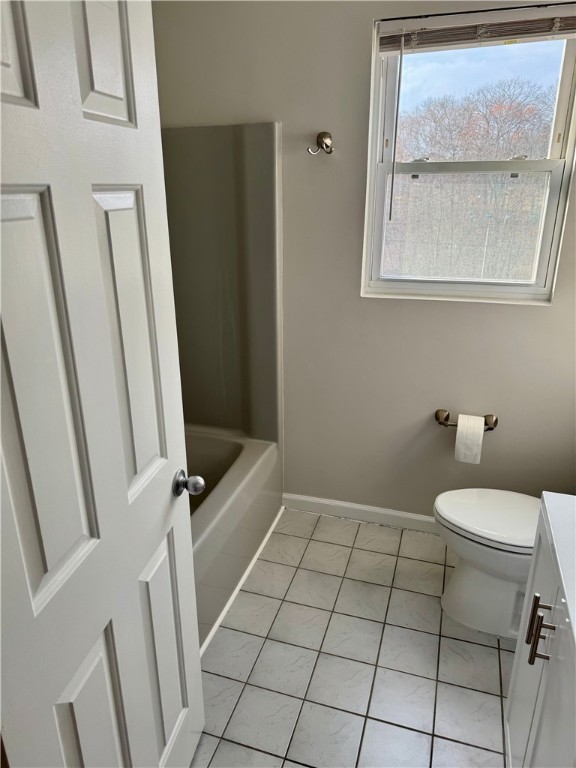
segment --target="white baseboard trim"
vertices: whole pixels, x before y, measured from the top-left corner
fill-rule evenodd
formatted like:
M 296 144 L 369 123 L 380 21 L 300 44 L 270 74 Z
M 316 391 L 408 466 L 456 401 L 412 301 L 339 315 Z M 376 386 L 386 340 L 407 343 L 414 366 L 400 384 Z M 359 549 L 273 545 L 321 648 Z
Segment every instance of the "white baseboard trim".
M 433 533 L 438 533 L 437 526 L 434 517 L 430 516 L 353 503 L 315 497 L 285 493 L 282 500 L 285 508 L 293 509 L 327 515 L 343 517 L 362 522 L 367 522 Z
M 276 525 L 284 509 L 282 505 L 279 511 L 273 521 L 260 546 L 245 571 L 238 584 L 215 623 L 200 648 L 200 657 L 204 653 L 232 604 L 242 587 L 256 561 L 259 557 Z

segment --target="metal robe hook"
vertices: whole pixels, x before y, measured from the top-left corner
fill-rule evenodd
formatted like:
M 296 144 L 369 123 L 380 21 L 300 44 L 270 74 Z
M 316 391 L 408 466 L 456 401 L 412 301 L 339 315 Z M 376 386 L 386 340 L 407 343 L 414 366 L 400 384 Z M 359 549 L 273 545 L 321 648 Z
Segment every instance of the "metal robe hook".
M 316 140 L 317 148 L 318 149 L 314 150 L 309 146 L 307 150 L 309 154 L 314 155 L 318 154 L 322 150 L 327 154 L 332 154 L 334 151 L 332 135 L 328 132 L 322 132 L 317 134 Z

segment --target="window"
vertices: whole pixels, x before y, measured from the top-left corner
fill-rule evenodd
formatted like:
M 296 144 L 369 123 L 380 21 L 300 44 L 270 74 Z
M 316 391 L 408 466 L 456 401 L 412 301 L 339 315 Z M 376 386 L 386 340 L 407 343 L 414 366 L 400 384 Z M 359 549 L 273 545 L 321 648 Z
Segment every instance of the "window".
M 376 23 L 362 295 L 532 303 L 551 302 L 574 157 L 575 127 L 570 117 L 574 110 L 574 76 L 576 56 L 576 5 L 567 5 L 402 20 Z

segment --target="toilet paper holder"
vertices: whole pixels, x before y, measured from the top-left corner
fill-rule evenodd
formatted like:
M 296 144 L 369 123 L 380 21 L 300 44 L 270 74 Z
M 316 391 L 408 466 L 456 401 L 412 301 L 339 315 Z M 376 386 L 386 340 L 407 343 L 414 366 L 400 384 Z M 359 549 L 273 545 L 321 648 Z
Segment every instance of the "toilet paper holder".
M 457 427 L 457 422 L 450 422 L 450 414 L 447 410 L 441 409 L 435 410 L 435 420 L 441 425 L 445 427 Z M 484 429 L 485 432 L 494 430 L 498 424 L 498 417 L 492 414 L 488 414 L 483 417 L 485 422 Z

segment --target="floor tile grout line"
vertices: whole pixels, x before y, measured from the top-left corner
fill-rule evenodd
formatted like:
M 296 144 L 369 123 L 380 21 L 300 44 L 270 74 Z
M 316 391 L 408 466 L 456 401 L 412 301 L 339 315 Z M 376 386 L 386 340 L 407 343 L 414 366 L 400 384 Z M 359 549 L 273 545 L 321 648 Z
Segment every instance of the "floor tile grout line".
M 428 597 L 440 598 L 442 596 L 429 593 L 406 589 L 405 587 L 398 587 L 391 585 L 378 582 L 372 582 L 347 576 L 346 575 L 340 576 L 337 574 L 314 570 L 309 568 L 301 568 L 298 566 L 290 566 L 298 568 L 296 570 L 308 570 L 317 573 L 358 582 L 364 584 L 386 587 L 392 589 L 396 589 L 414 594 L 422 595 Z M 273 562 L 277 564 L 283 564 L 276 561 L 265 561 L 268 562 Z M 262 593 L 250 592 L 253 594 L 260 594 Z M 425 630 L 416 630 L 420 632 Z M 240 590 L 243 591 L 251 591 L 249 590 Z M 461 638 L 453 638 L 457 640 Z M 467 642 L 474 642 L 472 641 L 464 641 Z
M 281 760 L 283 764 L 286 759 L 270 751 L 248 746 L 247 745 L 229 738 L 225 738 L 221 737 L 219 741 L 224 741 L 228 743 L 266 755 Z M 314 768 L 316 767 L 303 763 L 299 763 L 307 768 Z
M 439 637 L 437 657 L 436 679 L 434 697 L 433 717 L 432 728 L 433 734 L 436 734 L 436 721 L 438 697 L 438 690 L 440 670 L 440 659 L 442 640 L 443 611 L 441 606 Z M 433 768 L 434 746 L 434 735 L 431 741 L 430 760 L 430 768 Z M 443 582 L 442 593 L 444 593 L 446 586 L 446 566 L 445 564 L 443 574 Z M 446 547 L 445 556 L 445 562 L 447 558 L 447 549 Z
M 285 600 L 281 600 L 278 607 L 271 622 L 261 647 L 251 667 L 247 678 L 243 685 L 241 692 L 232 710 L 221 735 L 219 738 L 222 739 L 228 727 L 242 697 L 248 684 L 248 680 L 256 664 L 269 637 L 270 632 L 274 623 Z M 287 589 L 289 589 L 294 578 L 298 570 L 299 565 L 304 555 L 306 548 L 303 551 L 298 564 Z M 318 522 L 318 519 L 311 533 L 311 536 Z M 213 754 L 209 764 L 211 764 L 214 756 Z M 254 748 L 248 745 L 244 745 L 250 748 Z M 284 760 L 284 756 L 279 756 Z M 295 722 L 297 722 L 297 718 Z
M 453 743 L 470 747 L 496 755 L 503 756 L 503 753 L 488 747 L 482 746 L 468 742 L 458 740 L 448 736 L 433 734 L 433 739 L 438 739 L 448 741 Z
M 437 632 L 431 632 L 391 622 L 387 620 L 374 619 L 349 613 L 335 608 L 329 609 L 316 605 L 312 605 L 308 603 L 299 602 L 293 599 L 289 599 L 285 596 L 284 598 L 270 598 L 291 604 L 311 608 L 329 613 L 335 613 L 353 618 L 357 618 L 376 623 L 382 624 L 386 626 L 392 626 L 409 631 L 416 632 L 437 637 L 443 637 L 447 639 L 465 643 L 469 645 L 478 646 L 482 648 L 498 651 L 498 646 L 492 646 L 485 643 L 481 643 L 457 637 L 453 635 L 443 635 L 441 631 Z M 246 630 L 227 626 L 223 624 L 222 628 L 228 629 L 232 631 L 243 632 L 252 636 L 261 637 L 265 636 Z M 380 586 L 385 589 L 393 589 L 387 585 L 375 585 L 369 582 L 360 582 L 374 586 Z M 270 597 L 270 596 L 255 592 L 249 592 L 249 594 L 256 594 L 263 597 Z M 288 641 L 280 641 L 290 644 L 297 645 Z M 343 577 L 334 576 L 334 578 L 339 578 L 345 580 Z M 299 568 L 296 570 L 308 570 Z M 288 587 L 286 594 L 290 591 Z M 423 593 L 412 593 L 415 594 L 425 594 Z M 514 653 L 512 650 L 507 652 Z M 501 694 L 492 694 L 496 696 Z
M 433 564 L 437 564 L 446 567 L 447 553 L 447 547 L 439 534 L 432 534 L 427 532 L 417 531 L 413 531 L 413 529 L 408 529 L 404 528 L 406 529 L 402 529 L 402 534 L 398 553 L 398 557 L 418 560 L 422 562 L 428 562 Z M 441 562 L 429 560 L 426 560 L 422 558 L 417 558 L 410 555 L 401 554 L 402 547 L 402 543 L 404 536 L 404 531 L 414 532 L 418 533 L 422 533 L 426 535 L 431 535 L 435 536 L 442 542 L 444 549 L 443 561 Z
M 504 762 L 506 759 L 506 746 L 505 731 L 504 708 L 503 681 L 502 665 L 501 646 L 500 639 L 498 639 L 498 662 L 500 682 L 500 690 L 501 718 L 502 740 L 502 746 L 504 758 Z
M 323 645 L 335 610 L 332 609 L 321 640 L 317 655 L 304 695 L 298 716 L 295 721 L 294 727 L 285 753 L 285 759 L 287 759 L 292 743 L 302 712 L 310 688 L 311 682 L 314 676 L 322 650 Z M 339 596 L 344 579 L 342 577 L 334 603 L 335 606 Z M 352 545 L 345 570 L 348 566 L 349 561 L 352 553 L 353 547 Z M 356 540 L 359 529 L 358 527 L 353 544 Z
M 330 610 L 321 606 L 308 603 L 300 602 L 292 598 L 286 599 L 294 580 L 297 575 L 297 572 L 304 571 L 317 574 L 331 578 L 338 579 L 342 582 L 344 577 L 333 574 L 330 574 L 301 567 L 298 567 L 295 573 L 291 579 L 289 585 L 282 598 L 275 598 L 278 599 L 295 604 L 318 609 L 321 610 Z M 254 594 L 263 594 L 256 592 L 251 592 Z M 243 591 L 249 591 L 248 589 Z M 266 594 L 261 596 L 267 596 Z
M 397 625 L 382 621 L 346 613 L 335 609 L 327 609 L 302 603 L 297 603 L 296 601 L 283 599 L 280 603 L 287 603 L 290 605 L 297 605 L 332 614 L 340 615 L 382 625 L 384 631 L 387 626 L 403 629 L 409 632 L 416 632 L 421 634 L 439 638 L 439 645 L 443 639 L 452 640 L 488 650 L 499 651 L 494 647 L 439 634 Z M 328 655 L 355 660 L 369 665 L 385 668 L 426 679 L 437 679 L 450 685 L 496 696 L 503 696 L 500 692 L 496 693 L 492 691 L 461 684 L 448 680 L 443 680 L 425 675 L 379 664 L 378 662 L 368 662 L 364 660 L 346 656 L 328 651 L 323 650 L 322 652 Z M 268 635 L 259 635 L 244 629 L 240 629 L 226 626 L 221 627 L 230 631 L 237 632 L 262 639 L 283 643 L 291 646 L 304 648 L 310 650 L 320 650 L 283 639 L 269 638 Z M 274 617 L 276 618 L 282 606 L 281 605 Z M 219 674 L 212 672 L 210 674 Z M 226 675 L 220 675 L 226 677 Z
M 502 755 L 502 752 L 475 744 L 436 734 L 430 731 L 425 731 L 380 718 L 373 716 L 367 716 L 367 718 L 399 728 L 431 737 L 432 739 L 437 738 L 464 745 L 489 752 L 493 754 Z
M 355 766 L 358 767 L 362 750 L 366 727 L 370 711 L 376 678 L 379 667 L 378 664 L 382 647 L 387 617 L 390 605 L 392 585 L 393 585 L 395 578 L 399 555 L 397 555 L 392 575 L 390 591 L 386 608 L 381 636 L 376 658 L 376 665 L 368 698 L 366 710 L 366 716 L 364 720 Z M 400 550 L 403 534 L 403 530 L 398 543 L 398 553 Z
M 490 648 L 497 651 L 499 640 L 495 635 L 496 645 L 489 645 L 488 643 L 471 640 L 451 634 L 442 634 L 441 630 L 437 632 L 433 632 L 397 623 L 387 620 L 373 619 L 355 614 L 348 613 L 344 611 L 334 609 L 335 612 L 340 614 L 386 624 L 392 626 L 426 634 L 430 634 L 434 636 L 439 635 L 446 638 L 474 645 L 478 645 L 484 648 Z M 299 567 L 295 570 L 306 570 L 310 572 L 342 579 L 357 582 L 371 586 L 381 587 L 385 589 L 408 592 L 414 594 L 440 599 L 440 596 L 432 595 L 396 587 L 369 582 L 344 576 L 339 576 L 305 568 Z M 307 607 L 316 608 L 319 610 L 330 610 L 317 605 L 312 605 L 308 603 L 303 603 L 293 599 L 287 599 L 288 587 L 284 597 L 280 598 L 253 590 L 249 590 L 243 589 L 242 591 L 260 595 L 264 597 L 269 597 L 300 605 Z M 510 654 L 515 652 L 507 649 L 500 649 Z M 225 628 L 234 629 L 230 627 Z
M 408 560 L 426 563 L 430 565 L 438 565 L 444 567 L 444 563 L 440 563 L 437 561 L 431 560 L 427 560 L 423 558 L 415 558 L 417 557 L 397 553 L 396 557 Z M 361 552 L 371 552 L 375 554 L 390 554 L 385 552 L 381 552 L 377 550 L 364 549 L 360 547 L 355 548 Z M 434 533 L 429 535 L 435 535 Z M 402 529 L 405 530 L 410 530 L 408 529 Z
M 453 640 L 494 650 L 498 650 L 498 645 L 493 646 L 486 643 L 482 643 L 457 637 L 453 635 L 441 635 L 441 631 L 433 632 L 403 625 L 386 620 L 374 619 L 349 613 L 345 611 L 334 608 L 334 612 L 356 618 L 361 618 L 366 620 L 384 624 L 387 626 L 392 626 L 406 630 L 434 636 L 441 636 Z M 312 605 L 308 603 L 301 603 L 293 599 L 287 599 L 285 596 L 285 601 L 308 607 L 316 608 L 320 610 L 329 610 L 316 605 Z M 370 582 L 360 582 L 374 586 L 378 586 L 391 591 L 393 588 L 386 585 L 373 584 Z M 428 597 L 437 597 L 420 593 L 411 593 L 414 594 L 422 594 Z M 336 578 L 346 578 L 334 576 Z M 308 570 L 300 568 L 299 570 Z
M 306 541 L 314 541 L 320 543 L 330 544 L 334 546 L 339 546 L 349 548 L 347 549 L 355 548 L 360 552 L 369 552 L 375 554 L 389 555 L 392 553 L 360 547 L 354 547 L 354 545 L 343 544 L 336 542 L 325 541 L 306 536 L 274 530 L 272 533 L 276 533 L 284 536 L 288 536 Z M 424 562 L 433 565 L 438 565 L 444 567 L 455 567 L 453 566 L 446 566 L 444 562 L 439 562 L 436 560 L 428 560 L 404 554 L 400 555 L 399 552 L 394 556 L 410 560 L 414 560 L 420 562 Z M 438 536 L 438 534 L 423 532 L 427 535 Z M 413 530 L 411 529 L 401 529 L 391 528 L 394 530 Z M 380 525 L 377 522 L 372 525 Z M 268 561 L 272 563 L 277 561 Z M 380 526 L 387 528 L 388 526 Z M 266 559 L 261 557 L 258 559 Z
M 445 684 L 458 689 L 484 694 L 497 698 L 501 698 L 499 694 L 495 694 L 488 691 L 459 684 L 445 681 L 411 672 L 369 662 L 329 652 L 324 650 L 314 649 L 307 646 L 300 646 L 290 642 L 261 636 L 254 636 L 263 639 L 301 649 L 323 654 L 328 656 L 346 661 L 351 661 L 368 666 L 374 667 L 377 672 L 379 669 L 388 670 L 400 674 L 418 678 L 422 680 L 426 680 Z M 296 698 L 303 698 L 292 694 L 286 694 L 281 691 L 251 682 L 243 680 L 207 670 L 202 670 L 206 673 L 218 677 L 241 683 L 247 683 L 255 687 L 263 688 L 272 692 L 279 693 Z M 359 714 L 349 710 L 342 710 L 354 714 Z
M 360 713 L 330 704 L 328 705 L 305 698 L 308 692 L 308 689 L 303 696 L 300 696 L 264 686 L 264 685 L 246 681 L 246 685 L 256 688 L 274 693 L 278 693 L 288 697 L 303 701 L 308 701 L 323 706 L 327 706 L 331 708 L 345 713 L 363 716 Z M 220 675 L 217 673 L 208 673 L 233 682 L 242 682 L 224 675 Z M 330 655 L 333 658 L 337 658 L 350 661 L 351 660 L 344 657 L 337 657 Z M 310 679 L 311 680 L 315 670 L 316 663 L 314 664 Z M 320 656 L 321 652 L 317 651 L 317 655 Z M 360 664 L 364 662 L 356 662 Z M 370 667 L 374 665 L 366 665 Z
M 428 592 L 423 592 L 403 587 L 398 587 L 393 584 L 382 584 L 381 582 L 367 581 L 363 579 L 358 579 L 345 573 L 340 578 L 346 578 L 350 580 L 368 584 L 375 584 L 379 586 L 388 586 L 415 594 L 420 594 L 432 597 L 440 597 L 441 595 Z M 339 574 L 319 570 L 308 567 L 303 569 L 327 575 L 339 576 Z M 264 557 L 260 557 L 259 560 L 299 568 L 301 565 L 295 566 L 290 564 L 272 560 L 268 560 Z M 379 552 L 372 553 L 394 558 L 396 562 L 394 566 L 394 570 L 396 569 L 398 556 Z M 431 563 L 427 561 L 411 559 L 414 562 L 421 562 L 430 565 L 436 565 L 444 569 L 445 567 L 438 563 Z M 360 550 L 357 548 L 347 548 L 359 552 L 366 552 L 369 550 Z M 301 562 L 302 558 L 298 561 Z
M 304 699 L 303 703 L 307 702 L 338 711 L 343 713 L 361 717 L 365 720 L 372 720 L 415 733 L 419 733 L 430 737 L 439 739 L 485 751 L 495 755 L 503 756 L 503 752 L 470 742 L 459 740 L 449 736 L 437 734 L 430 731 L 426 731 L 371 715 L 362 716 L 354 712 Z M 287 755 L 283 757 L 273 752 L 249 745 L 224 736 L 219 737 L 209 733 L 205 732 L 208 735 L 212 736 L 220 741 L 226 741 L 251 750 L 262 752 L 271 756 L 284 760 L 288 759 Z M 293 760 L 303 765 L 311 765 L 304 762 Z M 292 698 L 298 698 L 292 696 L 288 695 Z M 360 745 L 359 752 L 362 750 Z
M 346 547 L 342 545 L 331 544 L 327 542 L 320 542 L 316 540 L 310 539 L 308 544 L 304 552 L 302 559 L 299 564 L 301 564 L 308 551 L 309 548 L 312 543 L 323 544 L 328 544 L 328 546 L 340 546 L 346 549 L 350 549 L 344 572 L 347 568 L 354 547 Z M 327 575 L 340 576 L 332 572 L 322 571 L 309 567 L 304 567 L 304 570 L 308 570 L 313 572 L 322 573 Z M 345 577 L 343 573 L 340 577 L 341 578 Z
M 324 543 L 329 543 L 341 546 L 348 546 L 353 548 L 357 538 L 360 527 L 360 523 L 357 521 L 348 521 L 344 518 L 340 517 L 324 516 L 325 517 L 330 517 L 337 520 L 343 520 L 352 524 L 358 525 L 354 534 L 352 543 L 351 545 L 343 544 L 339 542 L 334 542 L 324 541 L 320 539 L 312 539 L 310 540 L 320 541 Z M 320 521 L 320 519 L 324 515 L 320 515 L 312 535 L 313 536 Z

